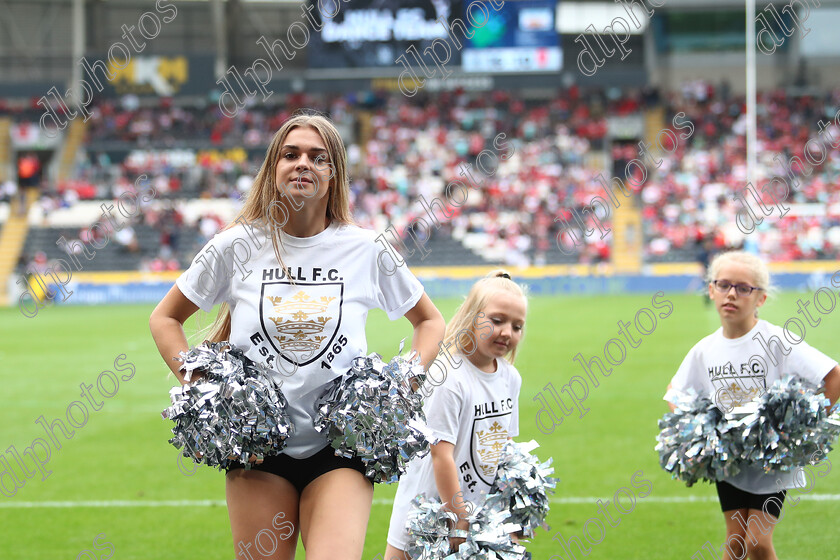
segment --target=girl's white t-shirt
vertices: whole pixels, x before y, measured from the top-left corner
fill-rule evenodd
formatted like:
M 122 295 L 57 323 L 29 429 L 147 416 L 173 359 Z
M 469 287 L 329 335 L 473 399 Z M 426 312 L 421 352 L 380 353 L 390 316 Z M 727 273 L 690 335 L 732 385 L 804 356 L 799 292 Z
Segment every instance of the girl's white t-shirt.
M 495 477 L 497 464 L 503 447 L 507 440 L 519 435 L 518 401 L 522 380 L 516 368 L 503 359 L 496 359 L 497 367 L 495 373 L 486 373 L 475 367 L 463 354 L 454 353 L 452 362 L 458 366 L 446 363 L 446 378 L 425 401 L 423 407 L 428 426 L 439 439 L 454 444 L 453 454 L 464 501 L 481 504 Z M 401 477 L 394 501 L 387 542 L 401 550 L 406 550 L 409 536 L 404 527 L 412 499 L 423 492 L 430 498 L 439 496 L 435 479 L 431 454 L 411 462 L 406 473 Z
M 332 222 L 324 231 L 311 237 L 299 238 L 280 232 L 282 259 L 289 271 L 287 275 L 278 262 L 267 229 L 239 224 L 217 234 L 196 257 L 189 268 L 175 282 L 183 294 L 205 312 L 226 301 L 231 311 L 231 342 L 245 351 L 252 360 L 265 363 L 276 370 L 275 377 L 288 402 L 288 413 L 294 425 L 293 435 L 288 439 L 284 453 L 294 458 L 307 458 L 327 446 L 326 435 L 314 430 L 315 402 L 330 381 L 349 370 L 354 357 L 367 355 L 365 325 L 368 311 L 373 308 L 384 309 L 391 320 L 396 320 L 414 307 L 424 293 L 423 287 L 406 266 L 392 267 L 390 276 L 377 265 L 381 246 L 375 242 L 376 233 L 353 225 Z
M 783 335 L 783 329 L 760 319 L 748 333 L 736 339 L 724 338 L 722 327 L 696 344 L 688 353 L 671 382 L 673 389 L 683 392 L 692 389 L 700 396 L 705 396 L 713 400 L 723 411 L 746 402 L 762 394 L 777 380 L 789 374 L 794 374 L 817 385 L 839 363 L 803 341 L 793 346 Z M 777 472 L 765 473 L 761 467 L 746 467 L 738 475 L 724 480 L 742 490 L 756 494 L 765 494 L 778 492 L 780 488 L 795 488 L 794 472 Z M 778 478 L 781 482 L 780 486 L 775 482 Z

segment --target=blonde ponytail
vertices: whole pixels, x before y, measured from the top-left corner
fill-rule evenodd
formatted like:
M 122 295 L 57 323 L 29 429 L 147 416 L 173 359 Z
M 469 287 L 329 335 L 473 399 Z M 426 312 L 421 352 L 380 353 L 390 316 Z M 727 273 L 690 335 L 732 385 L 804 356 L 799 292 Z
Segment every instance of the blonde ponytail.
M 472 333 L 474 338 L 474 326 L 479 314 L 487 305 L 494 294 L 503 291 L 515 294 L 523 298 L 527 302 L 525 291 L 521 286 L 511 279 L 509 272 L 504 269 L 496 269 L 474 283 L 464 301 L 447 324 L 442 345 L 448 348 L 450 344 L 455 344 L 457 348 L 465 349 L 469 354 L 473 343 L 469 336 L 464 333 Z M 514 364 L 518 348 L 513 348 L 505 357 L 509 363 Z

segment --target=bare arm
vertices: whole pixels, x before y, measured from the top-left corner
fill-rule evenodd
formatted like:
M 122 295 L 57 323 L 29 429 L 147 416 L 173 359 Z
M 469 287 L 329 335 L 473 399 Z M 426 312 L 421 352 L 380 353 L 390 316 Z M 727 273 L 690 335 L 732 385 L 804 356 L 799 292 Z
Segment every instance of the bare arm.
M 468 529 L 468 524 L 467 518 L 470 512 L 465 504 L 458 477 L 457 469 L 454 459 L 454 444 L 442 441 L 431 446 L 431 454 L 436 484 L 440 498 L 446 509 L 455 513 L 459 517 L 455 528 L 462 529 Z M 457 548 L 465 539 L 452 539 L 453 546 Z M 460 499 L 455 498 L 459 495 Z
M 445 322 L 442 315 L 425 292 L 422 297 L 412 309 L 406 312 L 405 316 L 411 323 L 414 329 L 412 344 L 412 349 L 419 353 L 421 362 L 424 368 L 428 368 L 438 354 L 440 342 L 442 341 L 445 329 Z
M 673 412 L 676 410 L 676 405 L 670 402 L 667 403 L 672 413 Z M 667 388 L 666 392 L 671 390 L 672 386 L 672 384 L 669 384 Z
M 836 365 L 824 378 L 824 382 L 825 386 L 824 391 L 825 396 L 830 400 L 831 405 L 835 404 L 840 396 L 840 365 Z
M 183 327 L 184 322 L 199 309 L 196 305 L 184 296 L 175 284 L 150 315 L 149 325 L 154 341 L 160 353 L 167 365 L 182 385 L 185 383 L 182 373 L 179 371 L 180 363 L 174 359 L 181 352 L 189 349 Z

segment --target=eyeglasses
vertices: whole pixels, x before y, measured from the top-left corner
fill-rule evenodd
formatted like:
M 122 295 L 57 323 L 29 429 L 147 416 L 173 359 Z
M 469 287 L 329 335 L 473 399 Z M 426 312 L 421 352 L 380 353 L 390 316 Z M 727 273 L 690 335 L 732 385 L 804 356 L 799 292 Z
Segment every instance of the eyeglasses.
M 747 284 L 734 284 L 725 280 L 716 280 L 712 282 L 718 292 L 726 294 L 734 287 L 737 295 L 740 296 L 748 296 L 755 290 L 763 290 L 763 288 L 751 286 Z

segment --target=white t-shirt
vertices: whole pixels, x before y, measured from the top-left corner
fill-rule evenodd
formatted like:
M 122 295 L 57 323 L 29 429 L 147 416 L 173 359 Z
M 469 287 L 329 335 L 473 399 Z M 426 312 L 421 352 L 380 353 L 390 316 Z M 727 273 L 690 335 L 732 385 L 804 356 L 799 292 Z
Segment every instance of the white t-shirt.
M 829 372 L 836 366 L 837 362 L 803 342 L 793 345 L 783 337 L 783 329 L 760 319 L 748 333 L 736 339 L 724 338 L 722 327 L 696 344 L 684 359 L 671 383 L 676 391 L 695 390 L 699 396 L 706 396 L 715 402 L 725 411 L 764 393 L 777 380 L 791 373 L 818 385 Z M 724 480 L 742 490 L 756 494 L 765 494 L 779 492 L 775 481 L 781 478 L 782 488 L 795 488 L 794 472 L 774 473 L 765 474 L 761 467 L 746 467 L 738 475 Z M 788 355 L 782 354 L 789 349 Z
M 517 369 L 503 359 L 496 359 L 497 369 L 493 374 L 478 370 L 463 354 L 455 353 L 452 362 L 461 364 L 455 368 L 446 363 L 446 380 L 424 401 L 424 411 L 429 427 L 440 440 L 454 444 L 454 459 L 464 500 L 478 504 L 482 503 L 495 478 L 496 468 L 502 448 L 508 439 L 518 436 L 518 400 L 522 381 Z M 387 542 L 401 550 L 407 549 L 409 534 L 404 530 L 411 499 L 424 492 L 430 498 L 438 496 L 431 454 L 411 462 L 406 473 L 402 476 L 394 501 Z
M 390 276 L 381 271 L 377 264 L 380 247 L 375 241 L 376 233 L 356 226 L 332 222 L 322 233 L 306 238 L 296 238 L 281 232 L 281 256 L 294 281 L 294 285 L 279 264 L 266 229 L 254 228 L 251 234 L 240 224 L 217 234 L 176 282 L 183 294 L 205 312 L 226 301 L 231 309 L 231 342 L 244 350 L 249 359 L 266 363 L 279 373 L 274 374 L 288 402 L 288 412 L 294 424 L 294 434 L 288 439 L 284 453 L 295 458 L 309 457 L 327 446 L 326 435 L 314 430 L 315 402 L 329 382 L 350 369 L 353 358 L 367 354 L 365 326 L 368 311 L 373 308 L 384 309 L 392 321 L 398 319 L 415 306 L 423 294 L 423 287 L 406 266 L 399 266 Z M 245 263 L 237 266 L 234 258 Z

